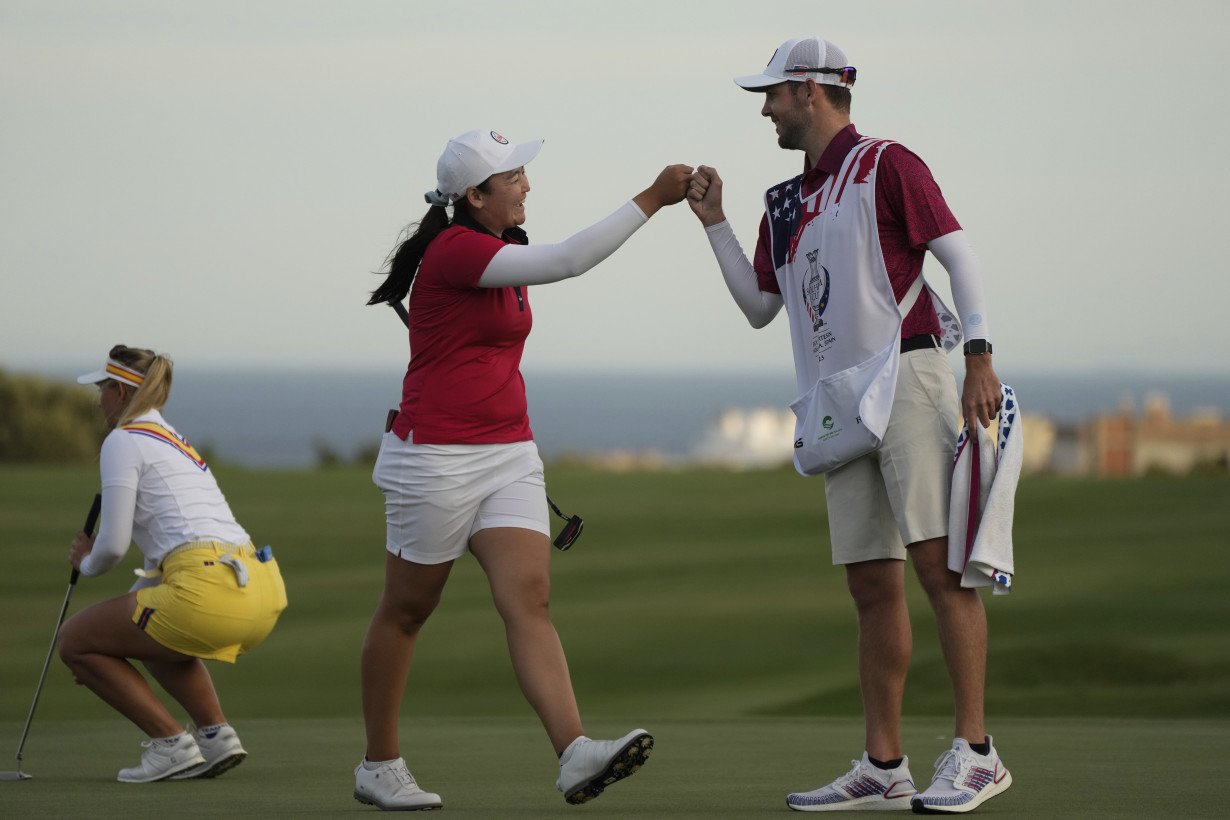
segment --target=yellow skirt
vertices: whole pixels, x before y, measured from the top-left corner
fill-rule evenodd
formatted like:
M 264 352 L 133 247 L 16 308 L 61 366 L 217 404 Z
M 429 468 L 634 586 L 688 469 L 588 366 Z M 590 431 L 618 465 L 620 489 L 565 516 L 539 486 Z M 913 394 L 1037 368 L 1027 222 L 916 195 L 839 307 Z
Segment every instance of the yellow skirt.
M 243 546 L 207 541 L 188 544 L 176 549 L 162 562 L 162 583 L 138 590 L 133 622 L 161 645 L 185 655 L 234 663 L 238 655 L 259 645 L 272 630 L 280 614 L 288 606 L 285 588 L 276 560 L 260 561 L 251 542 Z

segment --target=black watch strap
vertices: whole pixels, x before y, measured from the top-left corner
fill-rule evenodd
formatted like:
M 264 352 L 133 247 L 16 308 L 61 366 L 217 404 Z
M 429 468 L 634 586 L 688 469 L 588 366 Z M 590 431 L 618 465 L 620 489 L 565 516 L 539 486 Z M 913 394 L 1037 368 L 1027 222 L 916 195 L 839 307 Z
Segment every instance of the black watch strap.
M 992 353 L 992 345 L 987 339 L 972 339 L 964 343 L 963 349 L 964 355 L 983 355 Z

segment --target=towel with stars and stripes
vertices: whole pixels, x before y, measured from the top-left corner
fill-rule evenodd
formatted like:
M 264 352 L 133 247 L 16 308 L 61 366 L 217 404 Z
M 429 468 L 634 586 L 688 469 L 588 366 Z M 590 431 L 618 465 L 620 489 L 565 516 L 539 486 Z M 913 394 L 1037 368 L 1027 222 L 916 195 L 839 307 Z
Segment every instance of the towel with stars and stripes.
M 948 568 L 961 574 L 961 587 L 972 588 L 992 586 L 994 594 L 1008 594 L 1012 588 L 1014 569 L 1012 530 L 1015 496 L 1023 458 L 1023 432 L 1021 428 L 1019 409 L 1013 388 L 1001 383 L 1002 401 L 998 419 L 998 442 L 993 442 L 985 429 L 977 425 L 973 436 L 966 424 L 957 440 L 952 472 L 948 543 Z

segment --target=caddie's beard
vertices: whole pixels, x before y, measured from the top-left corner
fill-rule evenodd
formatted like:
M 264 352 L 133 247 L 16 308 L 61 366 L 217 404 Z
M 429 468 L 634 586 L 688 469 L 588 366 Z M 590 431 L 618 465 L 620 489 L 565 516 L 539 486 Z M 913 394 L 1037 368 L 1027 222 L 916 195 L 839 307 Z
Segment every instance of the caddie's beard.
M 780 119 L 778 123 L 778 140 L 779 147 L 789 150 L 802 150 L 804 146 L 804 136 L 806 129 L 805 123 Z

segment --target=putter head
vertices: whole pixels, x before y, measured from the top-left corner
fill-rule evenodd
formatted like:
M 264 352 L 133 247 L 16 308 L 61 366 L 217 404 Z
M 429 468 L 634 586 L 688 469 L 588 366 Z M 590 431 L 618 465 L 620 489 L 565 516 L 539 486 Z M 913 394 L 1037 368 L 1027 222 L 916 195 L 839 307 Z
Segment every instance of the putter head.
M 573 515 L 567 519 L 564 527 L 554 540 L 553 545 L 558 549 L 562 551 L 567 551 L 579 537 L 583 528 L 583 520 L 578 515 Z

